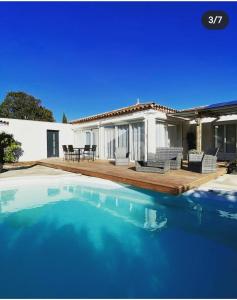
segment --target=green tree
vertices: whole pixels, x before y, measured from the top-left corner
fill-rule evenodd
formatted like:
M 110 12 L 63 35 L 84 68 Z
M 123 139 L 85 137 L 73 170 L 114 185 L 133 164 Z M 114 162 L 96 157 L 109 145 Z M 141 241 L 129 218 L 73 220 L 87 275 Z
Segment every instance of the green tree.
M 37 99 L 31 95 L 29 95 L 23 92 L 9 92 L 3 101 L 0 105 L 0 117 L 6 118 L 23 119 L 29 120 L 46 121 L 53 122 L 55 121 L 52 112 L 41 105 L 41 100 Z
M 63 123 L 68 123 L 67 117 L 66 117 L 65 113 L 63 113 L 62 122 Z

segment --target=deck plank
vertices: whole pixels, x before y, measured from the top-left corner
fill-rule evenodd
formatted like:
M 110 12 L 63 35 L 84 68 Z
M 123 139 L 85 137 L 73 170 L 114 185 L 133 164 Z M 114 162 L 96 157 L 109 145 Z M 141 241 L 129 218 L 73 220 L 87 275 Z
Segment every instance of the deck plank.
M 69 172 L 78 173 L 89 176 L 92 176 L 117 182 L 133 185 L 145 189 L 177 195 L 200 185 L 218 177 L 226 173 L 226 169 L 223 167 L 218 167 L 217 172 L 212 174 L 201 174 L 188 171 L 183 169 L 179 170 L 173 170 L 165 174 L 136 172 L 132 163 L 129 167 L 125 166 L 116 166 L 111 162 L 98 160 L 94 162 L 90 161 L 72 162 L 59 159 L 49 159 L 38 161 L 37 164 L 45 166 L 64 170 Z

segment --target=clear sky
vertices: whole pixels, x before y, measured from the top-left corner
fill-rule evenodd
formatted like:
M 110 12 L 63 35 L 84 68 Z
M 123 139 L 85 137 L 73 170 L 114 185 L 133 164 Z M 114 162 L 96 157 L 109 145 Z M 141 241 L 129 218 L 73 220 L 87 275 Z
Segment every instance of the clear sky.
M 25 91 L 42 100 L 44 105 L 53 111 L 57 120 L 61 121 L 63 111 L 71 119 L 134 104 L 139 97 L 141 101 L 152 101 L 175 108 L 186 108 L 218 102 L 237 100 L 237 3 L 205 2 L 193 3 L 155 3 L 127 2 L 103 3 L 76 2 L 6 3 L 0 2 L 0 99 L 2 100 L 8 91 Z M 208 10 L 221 10 L 226 10 L 230 18 L 230 25 L 224 30 L 206 30 L 201 23 L 201 15 Z

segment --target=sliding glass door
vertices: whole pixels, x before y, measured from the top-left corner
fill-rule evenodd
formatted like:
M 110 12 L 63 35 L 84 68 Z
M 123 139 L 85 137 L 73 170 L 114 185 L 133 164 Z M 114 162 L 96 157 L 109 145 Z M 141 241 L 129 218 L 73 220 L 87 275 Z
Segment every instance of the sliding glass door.
M 226 125 L 226 152 L 229 153 L 235 153 L 236 151 L 236 125 L 230 124 L 228 125 Z
M 92 144 L 97 146 L 96 149 L 96 157 L 98 157 L 99 150 L 98 152 L 99 144 L 99 130 L 100 129 L 96 128 L 92 130 L 92 140 L 93 140 Z
M 168 147 L 178 147 L 179 145 L 179 127 L 175 124 L 167 124 L 168 140 Z
M 224 146 L 225 142 L 225 129 L 223 125 L 216 125 L 215 128 L 215 147 L 220 149 L 219 150 L 220 152 L 224 152 L 225 148 Z
M 181 146 L 182 142 L 181 137 L 181 129 L 179 125 L 170 123 L 161 122 L 157 122 L 156 125 L 156 143 L 157 147 L 177 147 Z
M 105 127 L 105 155 L 107 159 L 114 159 L 115 147 L 115 127 L 113 126 L 109 127 Z
M 118 128 L 118 147 L 121 148 L 126 148 L 127 152 L 129 152 L 129 125 L 119 125 Z
M 159 147 L 167 147 L 168 145 L 168 134 L 167 125 L 163 122 L 157 122 L 156 125 L 156 146 Z
M 91 131 L 87 131 L 85 134 L 85 138 L 86 142 L 85 143 L 86 145 L 90 145 L 91 147 Z
M 131 155 L 131 159 L 135 161 L 138 160 L 144 160 L 145 156 L 145 135 L 144 122 L 138 122 L 140 123 L 136 123 L 132 124 L 132 136 Z
M 219 147 L 220 148 L 220 152 L 231 154 L 231 153 L 234 154 L 236 153 L 236 146 L 237 129 L 236 124 L 227 124 L 225 125 L 215 125 L 215 147 Z

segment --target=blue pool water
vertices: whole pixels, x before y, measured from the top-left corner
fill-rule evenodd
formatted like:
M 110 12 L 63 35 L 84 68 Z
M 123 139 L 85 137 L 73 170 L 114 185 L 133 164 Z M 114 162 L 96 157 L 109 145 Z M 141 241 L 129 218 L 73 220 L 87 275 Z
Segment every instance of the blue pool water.
M 0 298 L 129 298 L 161 298 L 174 297 L 237 298 L 237 199 L 235 195 L 225 197 L 217 193 L 197 192 L 191 195 L 175 197 L 164 194 L 151 192 L 130 187 L 120 187 L 110 188 L 83 183 L 46 182 L 42 183 L 23 184 L 0 189 Z

